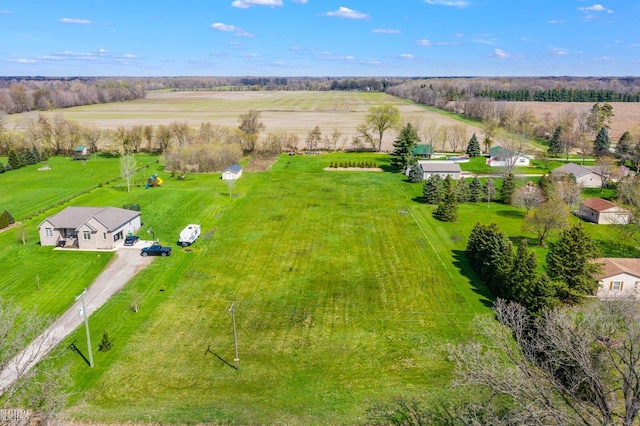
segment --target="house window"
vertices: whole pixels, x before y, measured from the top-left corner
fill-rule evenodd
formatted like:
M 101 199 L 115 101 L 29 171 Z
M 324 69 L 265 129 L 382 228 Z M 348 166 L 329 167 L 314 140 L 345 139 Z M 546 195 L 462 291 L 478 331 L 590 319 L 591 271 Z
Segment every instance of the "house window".
M 90 231 L 83 231 L 83 239 L 86 240 L 90 240 L 91 235 Z
M 611 290 L 616 291 L 620 291 L 622 288 L 622 282 L 620 281 L 613 281 L 611 285 Z
M 53 232 L 52 228 L 45 228 L 45 236 L 47 237 L 51 237 L 53 236 Z
M 106 240 L 107 238 L 107 234 L 105 233 L 103 233 L 103 239 Z

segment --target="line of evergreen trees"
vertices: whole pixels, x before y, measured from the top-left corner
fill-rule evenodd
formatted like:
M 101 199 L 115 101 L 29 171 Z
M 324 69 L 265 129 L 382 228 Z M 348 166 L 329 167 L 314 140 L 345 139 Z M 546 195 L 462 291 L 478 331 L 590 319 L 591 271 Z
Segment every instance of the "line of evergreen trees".
M 12 149 L 9 151 L 6 165 L 0 164 L 0 173 L 4 173 L 5 171 L 16 170 L 25 166 L 39 163 L 39 162 L 47 160 L 46 154 L 41 154 L 35 145 L 32 149 L 23 148 L 21 149 Z
M 528 242 L 526 238 L 522 239 L 514 254 L 513 244 L 504 232 L 494 223 L 487 225 L 477 223 L 469 236 L 466 252 L 470 265 L 479 276 L 481 281 L 490 289 L 495 296 L 517 302 L 534 313 L 561 303 L 571 304 L 579 302 L 585 297 L 593 294 L 597 287 L 598 283 L 594 276 L 601 266 L 592 261 L 599 256 L 599 250 L 587 232 L 579 224 L 562 231 L 558 240 L 549 244 L 544 274 L 538 271 L 538 263 L 534 252 L 528 250 Z
M 559 89 L 537 90 L 531 91 L 527 87 L 514 90 L 507 90 L 485 89 L 476 92 L 475 96 L 483 98 L 489 98 L 494 100 L 517 101 L 565 102 L 640 102 L 640 92 L 634 93 L 624 93 L 606 89 L 575 89 L 565 88 Z
M 332 161 L 329 166 L 331 168 L 376 168 L 379 166 L 373 161 L 360 161 L 356 162 L 354 161 L 334 162 Z

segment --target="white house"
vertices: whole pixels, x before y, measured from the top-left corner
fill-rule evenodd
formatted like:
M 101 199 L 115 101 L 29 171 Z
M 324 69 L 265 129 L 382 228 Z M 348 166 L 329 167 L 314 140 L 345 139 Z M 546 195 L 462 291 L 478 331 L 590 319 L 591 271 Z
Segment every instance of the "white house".
M 457 180 L 461 178 L 461 174 L 462 172 L 459 164 L 453 161 L 425 160 L 420 160 L 416 163 L 420 165 L 423 171 L 423 179 L 426 180 L 432 175 L 437 174 L 444 179 L 450 175 L 452 179 Z
M 222 171 L 222 179 L 225 180 L 235 180 L 239 178 L 242 174 L 242 167 L 237 164 L 233 164 Z
M 582 201 L 579 208 L 578 215 L 584 220 L 598 224 L 615 224 L 619 225 L 624 224 L 629 224 L 631 220 L 631 212 L 609 201 L 596 197 Z
M 529 166 L 530 164 L 531 157 L 522 153 L 517 153 L 497 145 L 489 150 L 489 158 L 485 161 L 486 165 L 493 167 L 520 166 Z
M 593 168 L 583 166 L 573 163 L 567 163 L 551 172 L 552 175 L 559 176 L 572 174 L 576 179 L 576 183 L 583 188 L 600 188 L 602 185 L 602 176 Z
M 596 277 L 599 281 L 599 285 L 597 289 L 596 296 L 601 299 L 628 298 L 637 298 L 640 294 L 640 259 L 636 258 L 602 258 L 594 260 L 601 265 L 601 273 Z
M 133 234 L 141 227 L 140 212 L 136 211 L 112 207 L 81 207 L 71 206 L 56 214 L 45 219 L 39 226 L 40 242 L 42 246 L 54 246 L 75 247 L 88 250 L 108 250 L 116 248 L 116 243 L 121 240 L 128 234 Z

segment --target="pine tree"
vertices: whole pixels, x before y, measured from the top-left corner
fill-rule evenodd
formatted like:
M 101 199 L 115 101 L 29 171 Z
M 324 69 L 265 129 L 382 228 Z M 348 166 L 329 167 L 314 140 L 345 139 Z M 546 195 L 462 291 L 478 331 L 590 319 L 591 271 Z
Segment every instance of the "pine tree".
M 481 155 L 481 152 L 480 145 L 475 133 L 473 133 L 473 134 L 467 145 L 466 153 L 471 157 L 477 157 Z
M 26 149 L 22 152 L 22 155 L 25 165 L 30 165 L 37 164 L 37 161 L 35 156 L 34 155 L 32 150 Z
M 482 185 L 478 177 L 474 177 L 471 181 L 469 185 L 469 201 L 473 202 L 477 202 L 482 201 L 483 197 L 483 190 Z
M 437 174 L 432 174 L 425 182 L 423 188 L 423 194 L 425 203 L 430 204 L 437 204 L 443 200 L 444 194 L 444 184 L 442 178 Z
M 560 296 L 563 301 L 571 303 L 579 301 L 586 296 L 593 295 L 598 285 L 598 281 L 595 277 L 601 266 L 592 261 L 599 257 L 600 253 L 598 248 L 588 233 L 584 231 L 581 223 L 562 231 L 558 241 L 550 243 L 546 259 L 546 271 L 550 278 L 560 283 Z
M 404 173 L 410 163 L 414 147 L 420 140 L 420 139 L 416 131 L 410 123 L 403 127 L 403 128 L 397 138 L 394 142 L 393 145 L 395 149 L 391 155 L 391 165 Z
M 560 139 L 563 131 L 563 127 L 559 125 L 556 128 L 550 141 L 549 142 L 549 146 L 548 151 L 552 156 L 556 156 L 563 152 L 561 139 Z
M 458 203 L 465 203 L 469 201 L 470 197 L 470 189 L 466 179 L 461 179 L 457 181 L 455 186 L 456 190 L 456 197 Z
M 625 161 L 629 159 L 632 152 L 633 146 L 633 142 L 631 134 L 627 131 L 625 131 L 620 138 L 617 144 L 615 149 L 616 157 L 621 160 Z
M 609 132 L 607 127 L 601 127 L 595 139 L 593 147 L 596 156 L 608 155 L 611 152 L 609 151 L 610 145 Z
M 512 243 L 504 233 L 499 229 L 495 223 L 488 225 L 484 225 L 477 223 L 470 234 L 466 250 L 467 256 L 472 267 L 478 274 L 483 283 L 489 286 L 495 295 L 501 295 L 505 285 L 508 274 L 512 267 L 513 250 Z
M 515 176 L 511 173 L 509 173 L 506 178 L 503 179 L 501 190 L 502 203 L 507 204 L 512 204 L 513 197 L 516 190 L 517 183 Z
M 33 156 L 35 159 L 37 164 L 38 163 L 41 161 L 41 156 L 39 151 L 37 147 L 34 145 L 31 151 L 32 151 Z
M 0 230 L 9 226 L 9 222 L 7 217 L 3 214 L 1 214 L 0 217 Z
M 103 352 L 104 352 L 108 351 L 112 349 L 112 343 L 109 338 L 107 331 L 104 331 L 102 339 L 99 345 L 99 350 Z
M 22 167 L 22 163 L 20 157 L 17 152 L 13 149 L 11 149 L 8 154 L 8 160 L 7 164 L 10 165 L 11 169 L 9 170 L 16 170 Z
M 444 222 L 455 222 L 457 219 L 458 208 L 455 189 L 456 187 L 455 181 L 448 175 L 444 182 L 445 192 L 443 200 L 438 203 L 438 206 L 433 215 L 438 219 Z
M 417 183 L 423 181 L 423 170 L 420 164 L 416 163 L 410 168 L 410 172 L 409 173 L 408 178 L 411 183 Z
M 6 217 L 9 225 L 14 224 L 15 222 L 14 218 L 8 210 L 4 210 L 3 215 L 4 216 Z
M 5 167 L 3 163 L 1 161 L 0 164 L 0 174 L 4 173 L 5 171 Z

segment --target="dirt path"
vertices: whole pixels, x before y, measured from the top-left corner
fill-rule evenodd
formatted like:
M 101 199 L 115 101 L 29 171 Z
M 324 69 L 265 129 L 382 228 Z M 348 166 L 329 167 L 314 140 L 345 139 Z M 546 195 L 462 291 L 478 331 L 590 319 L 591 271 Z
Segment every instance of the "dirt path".
M 154 258 L 140 256 L 140 249 L 151 242 L 139 241 L 134 247 L 123 247 L 119 248 L 113 259 L 85 292 L 84 297 L 84 302 L 87 315 L 89 316 L 105 303 L 112 296 L 118 292 L 140 271 L 150 264 Z M 22 352 L 15 357 L 3 370 L 0 374 L 0 394 L 4 393 L 11 384 L 23 375 L 61 341 L 83 323 L 83 319 L 79 316 L 80 300 L 78 300 L 46 330 L 39 336 Z

